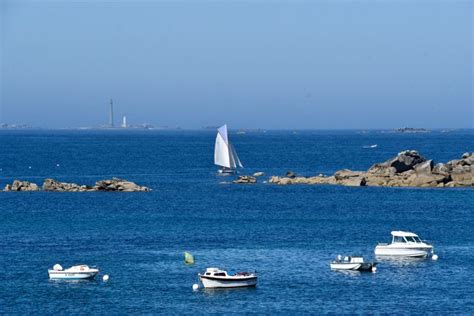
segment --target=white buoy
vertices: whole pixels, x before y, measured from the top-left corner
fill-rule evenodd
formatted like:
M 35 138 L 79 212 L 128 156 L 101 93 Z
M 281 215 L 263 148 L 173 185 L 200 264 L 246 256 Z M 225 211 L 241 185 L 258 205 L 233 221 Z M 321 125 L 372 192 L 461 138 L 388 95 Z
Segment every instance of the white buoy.
M 432 260 L 436 261 L 438 259 L 438 255 L 434 254 L 432 256 Z
M 55 165 L 58 167 L 61 165 L 59 163 Z
M 109 279 L 109 275 L 105 274 L 102 278 L 104 282 L 107 282 Z
M 197 291 L 199 289 L 199 285 L 197 284 L 193 284 L 192 287 L 193 291 Z
M 27 168 L 31 169 L 33 167 L 30 166 Z
M 377 269 L 375 266 L 373 267 L 371 268 L 373 269 L 371 269 L 373 273 L 375 273 Z

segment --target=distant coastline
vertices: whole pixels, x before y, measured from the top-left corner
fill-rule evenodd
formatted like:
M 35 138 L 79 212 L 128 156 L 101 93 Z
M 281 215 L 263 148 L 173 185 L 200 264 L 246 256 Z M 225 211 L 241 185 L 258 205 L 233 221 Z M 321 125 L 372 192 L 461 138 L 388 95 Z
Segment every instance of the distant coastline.
M 242 135 L 249 133 L 265 133 L 269 131 L 291 132 L 289 133 L 309 131 L 332 131 L 341 132 L 345 131 L 349 132 L 351 131 L 360 134 L 383 133 L 415 134 L 434 133 L 447 133 L 463 131 L 473 131 L 474 127 L 466 127 L 450 128 L 446 127 L 432 128 L 412 128 L 408 127 L 400 128 L 368 128 L 364 129 L 356 128 L 338 129 L 314 128 L 239 128 L 229 129 L 230 132 L 236 133 Z M 36 126 L 20 123 L 21 124 L 0 123 L 0 131 L 5 130 L 50 130 L 97 131 L 214 131 L 217 129 L 213 126 L 203 126 L 199 128 L 187 128 L 179 126 L 157 126 L 147 123 L 135 125 L 130 125 L 126 127 L 95 126 L 73 127 L 52 127 Z

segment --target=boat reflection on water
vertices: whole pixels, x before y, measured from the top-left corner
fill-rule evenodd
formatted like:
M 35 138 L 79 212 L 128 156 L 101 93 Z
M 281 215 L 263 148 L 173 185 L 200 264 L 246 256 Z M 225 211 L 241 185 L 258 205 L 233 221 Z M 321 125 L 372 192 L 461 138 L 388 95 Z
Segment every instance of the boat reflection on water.
M 377 261 L 381 264 L 385 265 L 389 265 L 393 267 L 408 267 L 425 266 L 429 262 L 431 262 L 425 259 L 427 258 L 417 257 L 410 257 L 390 256 L 376 256 Z
M 201 291 L 207 295 L 212 296 L 223 295 L 239 293 L 252 293 L 253 291 L 257 291 L 257 287 L 239 287 L 237 288 L 202 288 Z
M 376 271 L 374 271 L 371 273 L 364 273 L 360 271 L 356 270 L 336 270 L 335 273 L 337 275 L 342 275 L 345 277 L 350 277 L 357 278 L 361 277 L 365 275 L 371 275 L 376 273 Z

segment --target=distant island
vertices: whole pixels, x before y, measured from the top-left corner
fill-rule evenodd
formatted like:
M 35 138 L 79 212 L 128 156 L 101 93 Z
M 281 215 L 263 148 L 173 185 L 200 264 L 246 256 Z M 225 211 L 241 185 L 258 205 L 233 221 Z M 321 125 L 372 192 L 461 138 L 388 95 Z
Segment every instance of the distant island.
M 402 133 L 426 133 L 431 132 L 428 129 L 422 128 L 404 127 L 403 128 L 399 128 L 395 130 L 395 132 Z
M 35 128 L 27 124 L 16 124 L 0 123 L 0 128 L 5 129 L 32 129 Z

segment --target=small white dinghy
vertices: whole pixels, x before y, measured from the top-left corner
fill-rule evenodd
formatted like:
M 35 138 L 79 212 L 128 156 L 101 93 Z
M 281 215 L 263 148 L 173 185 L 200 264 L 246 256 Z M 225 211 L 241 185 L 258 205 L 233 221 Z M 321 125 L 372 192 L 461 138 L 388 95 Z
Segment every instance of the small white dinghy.
M 228 274 L 227 271 L 221 270 L 217 268 L 207 268 L 204 274 L 198 274 L 200 280 L 205 288 L 226 288 L 249 287 L 255 287 L 257 283 L 257 277 L 256 273 L 244 272 L 239 272 L 235 274 Z
M 64 270 L 61 265 L 55 264 L 53 268 L 48 270 L 49 277 L 50 279 L 73 280 L 82 280 L 93 279 L 100 271 L 96 268 L 92 268 L 88 266 L 83 264 L 74 266 Z
M 418 235 L 411 232 L 399 231 L 391 231 L 392 240 L 390 244 L 386 243 L 380 243 L 376 246 L 375 251 L 375 256 L 399 256 L 403 257 L 424 258 L 430 255 L 435 256 L 433 252 L 433 246 L 424 241 L 421 240 Z
M 338 255 L 336 259 L 330 263 L 331 270 L 341 270 L 360 271 L 364 271 L 375 272 L 377 263 L 375 262 L 364 262 L 363 256 L 345 256 L 343 259 L 341 255 Z

